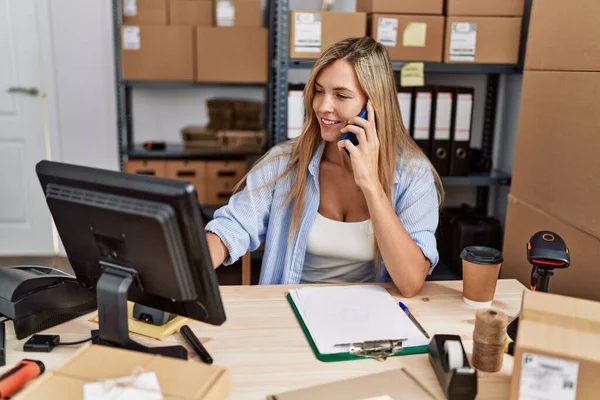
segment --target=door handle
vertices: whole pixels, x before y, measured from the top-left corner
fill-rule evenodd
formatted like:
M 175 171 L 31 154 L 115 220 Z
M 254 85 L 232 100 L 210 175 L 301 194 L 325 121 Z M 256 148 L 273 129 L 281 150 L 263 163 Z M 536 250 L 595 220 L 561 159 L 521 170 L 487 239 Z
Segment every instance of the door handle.
M 8 89 L 8 93 L 19 93 L 26 94 L 32 96 L 37 96 L 39 93 L 39 89 L 34 87 L 30 88 L 20 87 L 11 87 Z

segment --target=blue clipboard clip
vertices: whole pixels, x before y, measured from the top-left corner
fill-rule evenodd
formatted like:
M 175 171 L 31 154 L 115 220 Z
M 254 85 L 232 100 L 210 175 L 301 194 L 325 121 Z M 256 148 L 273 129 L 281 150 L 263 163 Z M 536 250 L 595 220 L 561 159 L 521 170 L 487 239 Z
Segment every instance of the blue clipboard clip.
M 378 361 L 385 361 L 390 356 L 395 355 L 403 351 L 403 344 L 408 339 L 392 339 L 388 340 L 366 341 L 362 343 L 354 343 L 348 344 L 349 348 L 349 353 L 355 355 L 374 359 Z

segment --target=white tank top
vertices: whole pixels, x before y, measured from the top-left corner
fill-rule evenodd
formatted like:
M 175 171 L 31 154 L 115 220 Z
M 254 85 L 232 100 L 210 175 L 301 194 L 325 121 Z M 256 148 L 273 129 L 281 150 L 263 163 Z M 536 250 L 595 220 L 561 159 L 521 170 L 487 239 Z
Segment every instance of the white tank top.
M 309 234 L 301 283 L 371 282 L 373 278 L 373 268 L 372 263 L 374 255 L 373 248 L 373 233 L 371 220 L 356 222 L 343 222 L 332 220 L 318 214 Z

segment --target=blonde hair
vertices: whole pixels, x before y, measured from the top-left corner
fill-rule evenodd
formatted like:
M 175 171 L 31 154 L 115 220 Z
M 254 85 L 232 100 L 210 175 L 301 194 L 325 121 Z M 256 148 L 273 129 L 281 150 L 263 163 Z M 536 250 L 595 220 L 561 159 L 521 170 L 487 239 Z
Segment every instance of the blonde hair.
M 425 155 L 410 136 L 403 124 L 397 96 L 396 81 L 386 48 L 371 37 L 345 39 L 334 44 L 325 51 L 315 63 L 304 89 L 304 105 L 305 113 L 303 127 L 299 137 L 289 142 L 291 150 L 285 154 L 290 156 L 289 166 L 277 179 L 282 178 L 291 173 L 296 174 L 286 201 L 293 202 L 292 220 L 290 233 L 296 235 L 303 212 L 303 206 L 308 174 L 309 163 L 322 142 L 319 124 L 312 106 L 314 96 L 316 79 L 322 70 L 336 61 L 345 60 L 353 66 L 360 86 L 367 98 L 371 100 L 376 116 L 377 135 L 380 143 L 379 166 L 379 179 L 388 199 L 392 202 L 392 191 L 399 154 L 405 159 L 418 158 L 428 163 L 434 175 L 439 203 L 443 203 L 443 190 L 439 176 Z M 375 242 L 375 261 L 378 257 L 378 249 Z

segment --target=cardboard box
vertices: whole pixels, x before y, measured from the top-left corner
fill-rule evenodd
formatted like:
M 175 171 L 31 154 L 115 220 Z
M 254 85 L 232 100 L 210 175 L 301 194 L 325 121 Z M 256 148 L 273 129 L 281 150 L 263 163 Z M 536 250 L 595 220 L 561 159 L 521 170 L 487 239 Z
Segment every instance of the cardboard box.
M 524 0 L 447 0 L 446 11 L 446 15 L 451 16 L 523 16 L 524 12 L 525 2 Z
M 522 18 L 518 17 L 447 17 L 446 22 L 445 48 L 444 61 L 450 63 L 456 62 L 461 63 L 479 63 L 512 64 L 518 63 L 519 57 L 521 30 Z
M 518 198 L 593 236 L 600 238 L 600 174 L 600 158 L 598 154 L 600 139 L 598 132 L 600 125 L 600 97 L 600 73 L 541 71 L 526 71 L 524 75 L 514 161 L 511 191 Z
M 199 160 L 167 160 L 165 164 L 166 174 L 166 178 L 192 183 L 194 185 L 200 204 L 205 204 L 207 193 L 207 183 L 206 176 L 207 162 Z
M 167 0 L 131 0 L 123 2 L 123 25 L 149 25 L 154 24 L 163 25 L 167 25 L 168 21 L 167 10 L 168 12 Z
M 389 371 L 372 374 L 356 378 L 343 380 L 288 392 L 268 396 L 266 400 L 303 400 L 308 399 L 317 400 L 342 399 L 346 400 L 389 399 L 428 399 L 433 400 L 437 398 L 422 385 L 413 374 L 402 368 Z
M 139 26 L 122 26 L 122 75 L 124 80 L 148 80 L 171 81 L 193 81 L 194 76 L 193 37 L 193 28 L 184 26 L 158 26 L 143 25 Z
M 341 40 L 354 37 L 363 37 L 366 33 L 366 13 L 303 11 L 295 10 L 290 12 L 290 58 L 315 59 L 328 48 L 335 43 Z
M 532 9 L 529 29 L 525 68 L 539 70 L 565 70 L 600 71 L 600 24 L 598 24 L 600 13 L 600 0 L 580 0 L 576 2 L 558 1 L 534 1 Z
M 373 13 L 384 13 L 407 14 L 428 14 L 443 15 L 443 0 L 369 0 L 357 0 L 356 5 L 356 10 L 360 12 Z
M 597 348 L 600 337 L 600 303 L 545 293 L 525 291 L 523 298 L 514 361 L 510 399 L 526 398 L 581 399 L 597 399 L 600 391 L 600 382 L 597 378 L 600 373 L 600 353 Z
M 226 399 L 229 393 L 231 377 L 228 371 L 220 367 L 155 355 L 102 346 L 88 344 L 80 349 L 59 368 L 53 371 L 47 372 L 14 397 L 15 400 L 79 400 L 83 398 L 83 384 L 130 376 L 140 371 L 156 373 L 164 400 Z
M 371 14 L 368 20 L 368 29 L 369 35 L 385 46 L 392 61 L 418 61 L 441 62 L 443 51 L 444 27 L 444 16 Z
M 597 271 L 600 258 L 600 239 L 578 229 L 512 195 L 509 194 L 503 250 L 504 260 L 501 271 L 501 278 L 506 279 L 516 279 L 529 288 L 532 267 L 527 260 L 526 244 L 534 233 L 543 230 L 549 230 L 555 232 L 564 240 L 570 252 L 571 264 L 568 268 L 556 271 L 549 284 L 549 292 L 594 300 L 600 300 L 600 275 Z
M 248 27 L 196 27 L 197 63 L 196 80 L 200 82 L 267 83 L 268 67 L 268 32 L 266 28 Z
M 136 174 L 153 176 L 160 177 L 166 177 L 166 164 L 165 160 L 158 160 L 136 159 L 128 159 L 125 164 L 125 172 Z
M 258 27 L 263 27 L 263 14 L 260 0 L 215 0 L 214 20 L 216 26 L 235 26 Z
M 176 25 L 201 26 L 211 26 L 214 24 L 213 13 L 213 5 L 211 0 L 169 0 L 169 25 Z

